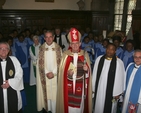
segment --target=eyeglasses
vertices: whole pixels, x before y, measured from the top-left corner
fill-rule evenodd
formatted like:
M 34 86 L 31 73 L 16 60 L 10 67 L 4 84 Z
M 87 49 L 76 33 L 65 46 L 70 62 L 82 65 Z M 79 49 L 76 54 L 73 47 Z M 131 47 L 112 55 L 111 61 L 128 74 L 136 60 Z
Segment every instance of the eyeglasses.
M 134 59 L 141 59 L 141 56 L 137 57 L 138 56 L 134 56 Z
M 0 48 L 0 51 L 8 51 L 10 49 L 6 48 Z

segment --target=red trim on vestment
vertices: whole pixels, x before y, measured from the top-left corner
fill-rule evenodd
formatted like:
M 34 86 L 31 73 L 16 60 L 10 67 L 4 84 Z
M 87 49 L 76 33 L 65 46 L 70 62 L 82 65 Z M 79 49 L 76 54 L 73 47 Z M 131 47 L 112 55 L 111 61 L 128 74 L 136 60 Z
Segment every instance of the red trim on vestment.
M 66 58 L 66 63 L 64 71 L 64 76 L 63 74 L 64 78 L 64 109 L 65 113 L 68 113 L 68 87 L 67 74 L 68 69 L 71 61 L 72 61 L 72 57 L 68 56 L 67 60 Z
M 63 76 L 64 80 L 64 109 L 65 113 L 68 113 L 68 84 L 67 73 L 70 63 L 71 62 L 73 57 L 72 56 L 68 56 L 67 60 L 66 58 L 66 63 L 64 71 L 64 76 L 63 74 L 64 78 Z M 86 102 L 85 100 L 86 104 L 85 105 L 87 113 L 89 113 L 88 105 L 89 107 L 88 102 L 88 97 L 89 93 L 88 95 L 89 81 L 89 77 L 87 80 L 86 78 L 87 87 L 86 96 L 87 94 L 86 98 Z M 84 56 L 79 56 L 78 59 L 80 59 L 83 63 L 84 59 Z M 87 63 L 85 64 L 88 66 L 89 70 L 90 68 Z
M 85 110 L 87 110 L 84 112 L 89 113 L 88 105 L 89 107 L 88 103 L 89 105 L 88 101 L 88 97 L 89 93 L 88 94 L 89 82 L 89 78 L 85 80 L 87 81 L 84 83 L 87 83 L 87 87 L 86 96 L 86 101 L 84 100 L 86 102 L 84 108 L 85 106 Z M 80 60 L 84 62 L 84 56 L 79 58 L 82 59 Z M 87 70 L 90 70 L 90 68 L 88 64 L 86 62 L 86 64 L 89 69 Z M 90 75 L 89 74 L 89 76 L 90 76 Z

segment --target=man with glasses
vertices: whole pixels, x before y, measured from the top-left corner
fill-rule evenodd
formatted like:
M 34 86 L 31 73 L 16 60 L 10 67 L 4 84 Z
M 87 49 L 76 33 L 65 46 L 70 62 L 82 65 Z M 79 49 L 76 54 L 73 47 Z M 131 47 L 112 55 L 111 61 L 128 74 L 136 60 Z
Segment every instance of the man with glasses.
M 91 74 L 91 70 L 89 57 L 87 53 L 87 52 L 84 51 L 80 49 L 81 42 L 80 44 L 81 35 L 79 31 L 75 28 L 71 28 L 70 33 L 69 31 L 68 37 L 70 44 L 70 49 L 66 51 L 63 53 L 59 69 L 58 82 L 57 100 L 56 109 L 56 113 L 91 113 L 92 111 L 92 101 Z
M 141 50 L 135 50 L 133 55 L 134 61 L 134 63 L 130 63 L 127 68 L 126 72 L 125 93 L 123 106 L 122 113 L 132 113 L 136 112 L 137 113 L 141 113 Z
M 10 47 L 7 42 L 0 42 L 0 86 L 1 84 L 0 91 L 0 113 L 22 113 L 22 102 L 20 90 L 24 89 L 23 88 L 23 71 L 19 62 L 16 57 L 12 56 L 8 56 L 9 50 L 10 52 Z

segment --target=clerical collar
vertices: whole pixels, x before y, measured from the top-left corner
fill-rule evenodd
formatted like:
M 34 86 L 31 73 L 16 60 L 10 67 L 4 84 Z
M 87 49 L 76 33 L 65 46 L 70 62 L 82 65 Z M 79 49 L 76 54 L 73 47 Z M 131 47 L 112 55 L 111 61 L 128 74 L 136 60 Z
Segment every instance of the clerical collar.
M 111 60 L 113 59 L 109 57 L 105 57 L 105 59 L 110 60 Z
M 54 43 L 53 43 L 50 45 L 49 46 L 46 42 L 46 47 L 50 48 L 54 47 Z
M 53 42 L 51 45 L 47 45 L 46 43 L 46 48 L 45 49 L 46 51 L 50 50 L 55 51 L 55 47 Z
M 135 63 L 134 68 L 138 68 L 137 69 L 141 66 L 140 65 L 136 65 Z
M 57 38 L 61 36 L 60 35 L 56 35 Z
M 0 62 L 5 61 L 7 60 L 5 59 L 1 59 L 0 57 Z

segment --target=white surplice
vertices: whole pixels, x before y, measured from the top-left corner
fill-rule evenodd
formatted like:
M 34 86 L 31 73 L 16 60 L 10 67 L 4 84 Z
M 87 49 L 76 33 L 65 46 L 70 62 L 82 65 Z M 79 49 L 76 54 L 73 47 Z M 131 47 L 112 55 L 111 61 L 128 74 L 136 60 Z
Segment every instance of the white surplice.
M 128 108 L 129 101 L 130 93 L 134 79 L 134 78 L 139 67 L 138 65 L 138 68 L 134 68 L 131 74 L 128 84 L 126 92 L 124 97 L 124 101 L 122 111 L 122 113 L 126 113 L 126 112 Z M 141 91 L 140 89 L 140 93 L 138 101 L 139 105 L 138 106 L 138 111 L 137 109 L 138 112 L 136 113 L 141 113 Z M 134 63 L 130 63 L 127 68 L 126 71 L 127 73 L 128 68 Z M 136 65 L 136 67 L 137 67 L 137 66 Z
M 94 109 L 93 113 L 103 113 L 105 100 L 106 93 L 107 79 L 110 65 L 111 61 L 112 60 L 109 60 L 105 59 L 101 73 L 101 75 L 99 79 L 99 82 L 97 91 L 97 95 L 95 105 L 95 111 Z M 125 73 L 123 62 L 118 58 L 117 59 L 116 70 L 115 75 L 115 79 L 113 89 L 113 97 L 116 96 L 121 95 L 119 94 L 123 93 L 124 89 L 124 85 Z M 98 65 L 100 60 L 102 56 L 99 56 L 96 60 L 93 71 L 92 80 L 92 89 L 94 93 L 95 91 L 95 85 L 97 73 Z M 114 111 L 113 109 L 112 111 Z
M 35 73 L 33 68 L 33 64 L 35 67 L 37 64 L 37 59 L 38 57 L 40 44 L 35 46 L 35 44 L 33 44 L 33 45 L 35 49 L 35 56 L 32 51 L 31 47 L 30 45 L 29 52 L 31 60 L 30 65 L 30 81 L 29 83 L 32 87 L 32 85 L 36 85 L 36 80 Z
M 18 103 L 18 109 L 19 111 L 22 107 L 22 102 L 20 90 L 22 90 L 24 88 L 23 85 L 23 71 L 19 62 L 16 57 L 12 56 L 10 56 L 11 59 L 14 65 L 15 69 L 15 74 L 14 78 L 12 78 L 8 79 L 9 84 L 11 87 L 12 88 L 17 91 Z M 8 106 L 7 93 L 7 89 L 3 89 L 4 103 L 4 113 L 8 113 Z M 6 80 L 5 75 L 6 65 L 6 61 L 2 61 L 1 63 L 2 69 L 3 82 L 4 81 Z

